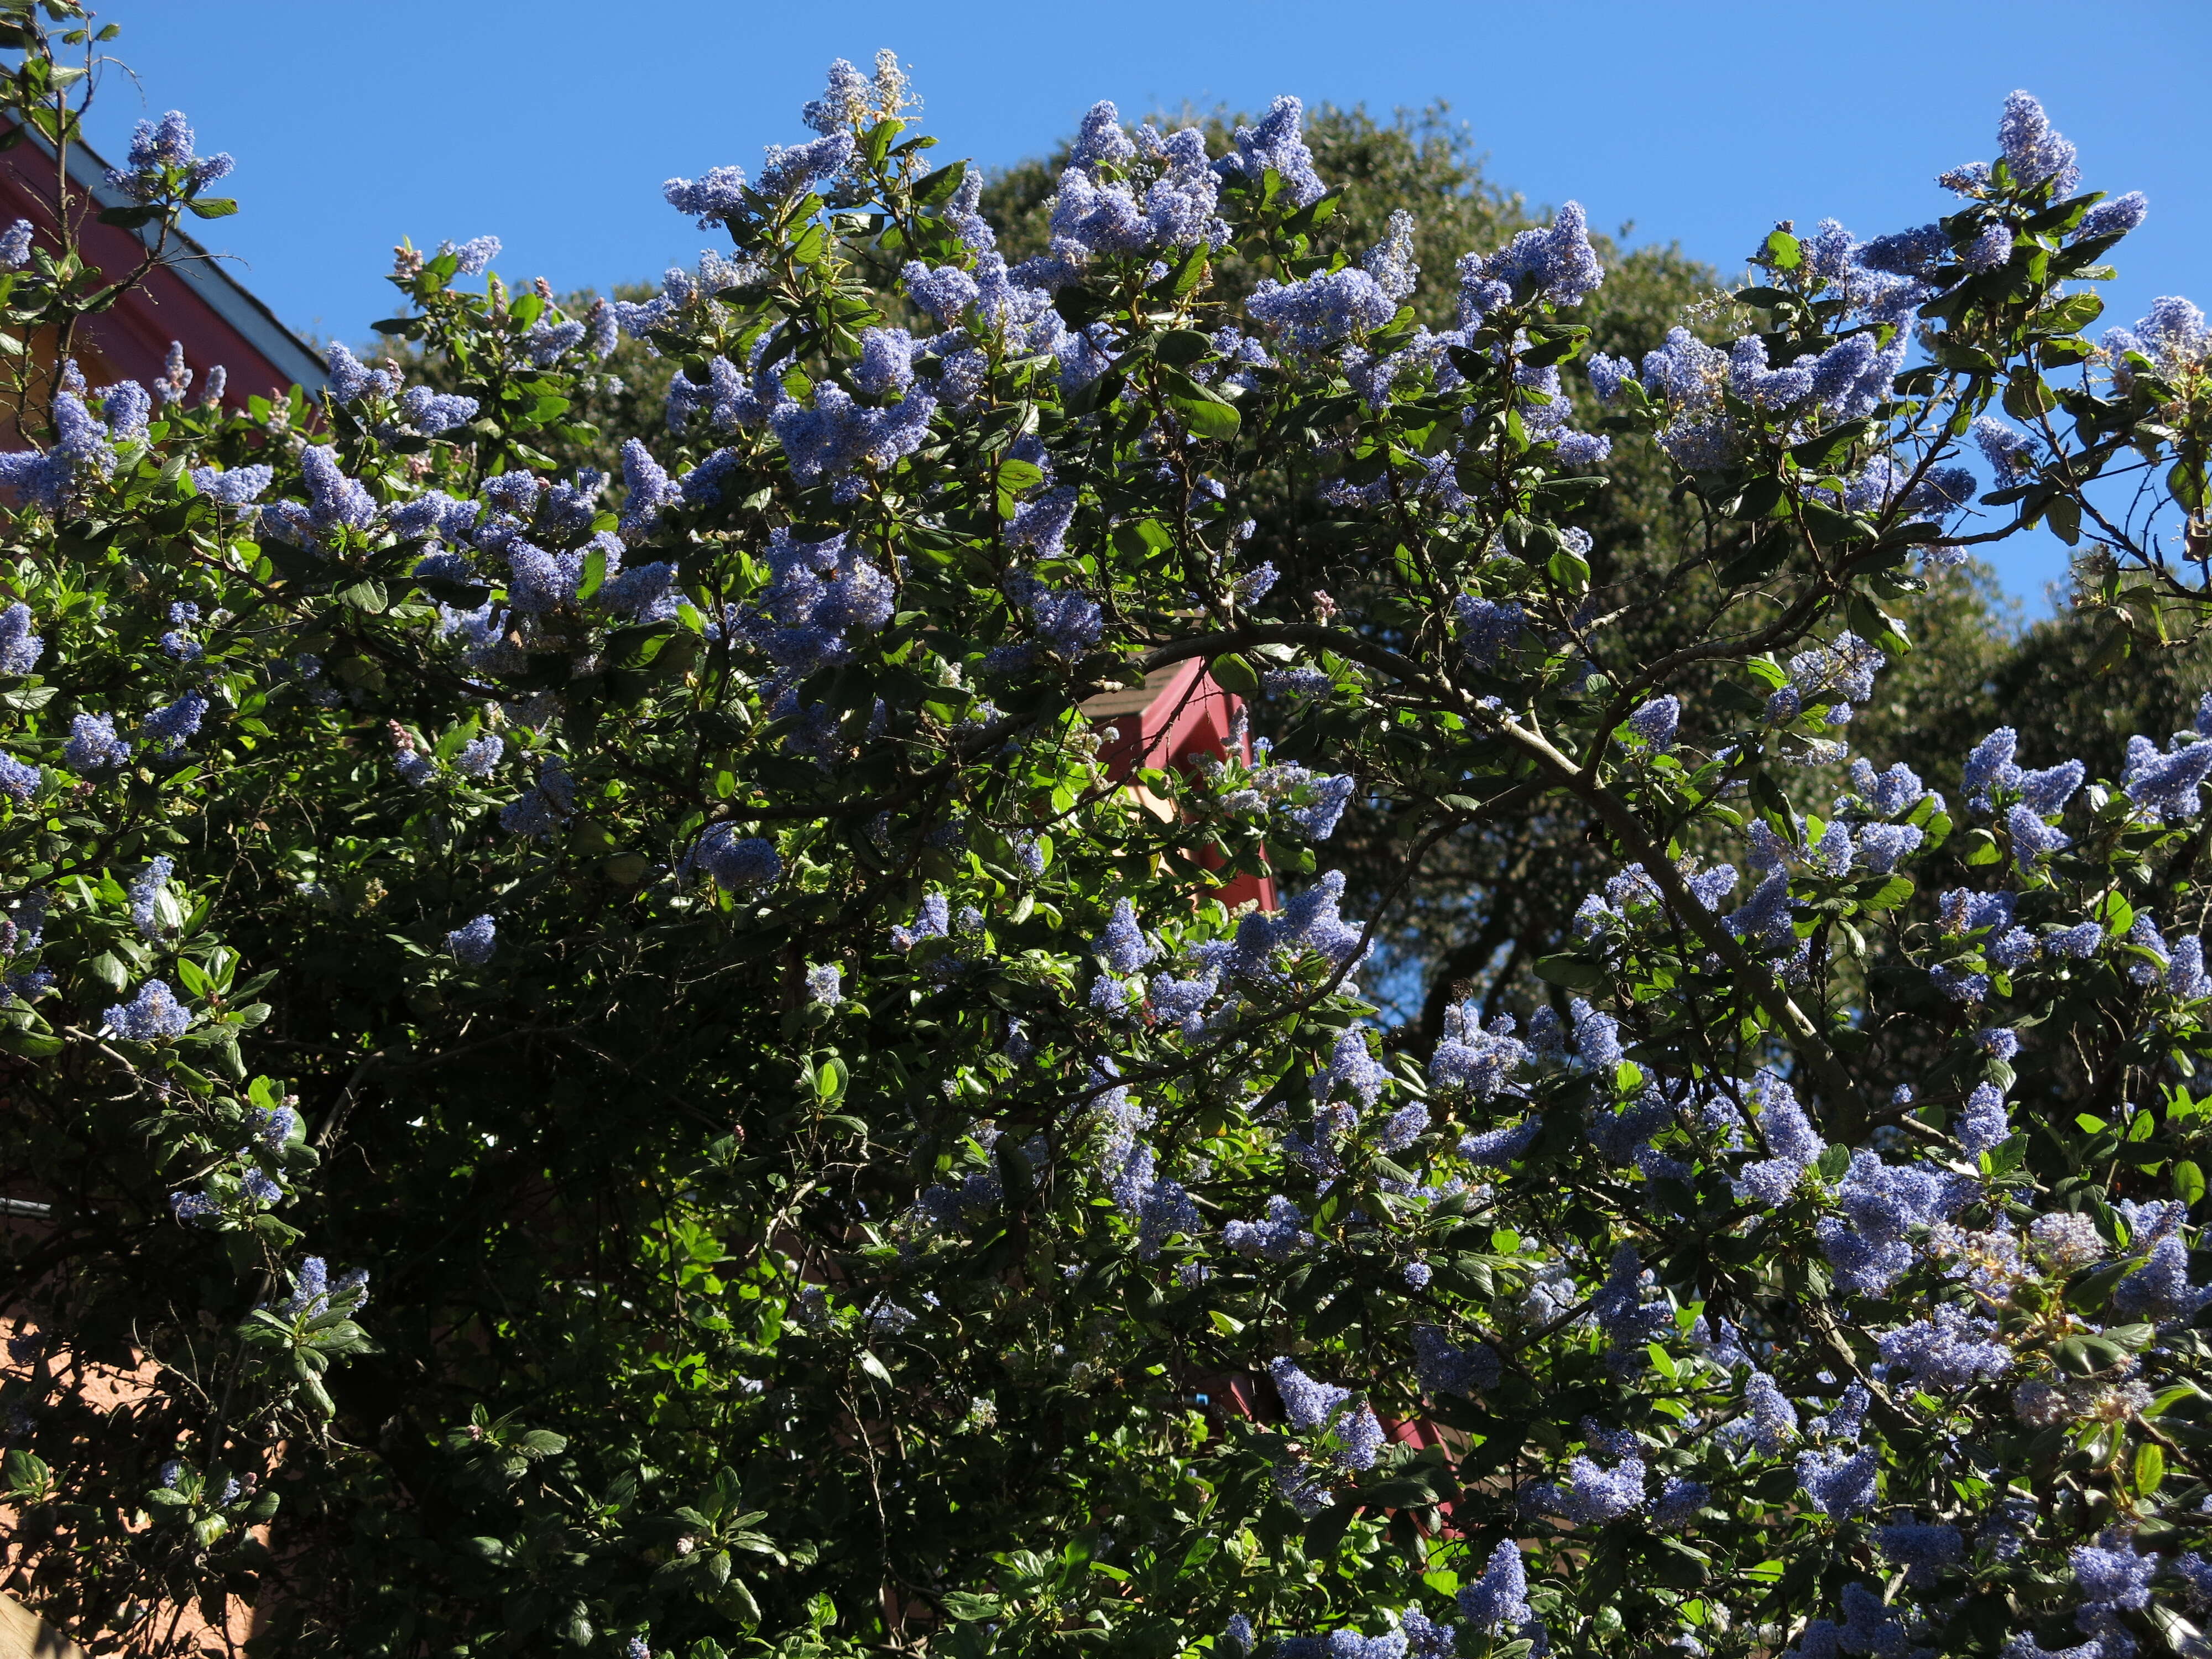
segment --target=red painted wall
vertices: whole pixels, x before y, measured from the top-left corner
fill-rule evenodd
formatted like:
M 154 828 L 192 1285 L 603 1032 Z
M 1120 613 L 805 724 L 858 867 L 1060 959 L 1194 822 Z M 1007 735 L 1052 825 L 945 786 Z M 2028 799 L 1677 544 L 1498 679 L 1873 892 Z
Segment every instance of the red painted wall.
M 1093 716 L 1098 724 L 1115 727 L 1121 735 L 1102 750 L 1101 757 L 1115 776 L 1126 777 L 1142 768 L 1191 771 L 1200 757 L 1219 757 L 1226 753 L 1241 702 L 1215 684 L 1200 659 L 1194 658 L 1175 666 L 1162 683 L 1147 682 L 1150 700 L 1140 710 Z M 1271 878 L 1239 876 L 1213 895 L 1231 909 L 1250 898 L 1264 910 L 1276 908 L 1276 887 Z M 1251 757 L 1248 741 L 1240 748 L 1240 757 L 1249 763 Z
M 177 270 L 157 267 L 110 310 L 85 318 L 79 326 L 76 354 L 87 378 L 97 385 L 129 378 L 148 386 L 160 375 L 170 342 L 180 342 L 194 374 L 194 398 L 204 385 L 207 368 L 221 363 L 228 371 L 225 404 L 240 407 L 251 394 L 281 395 L 313 368 L 313 356 L 295 356 L 289 365 L 278 363 L 257 345 Z M 39 246 L 58 247 L 57 171 L 52 155 L 27 139 L 0 153 L 0 226 L 24 217 L 34 225 Z M 112 281 L 135 268 L 148 251 L 136 234 L 98 222 L 100 203 L 91 198 L 83 175 L 89 155 L 73 147 L 80 160 L 70 207 L 83 257 Z M 172 239 L 167 257 L 204 263 L 211 257 L 190 241 Z M 232 290 L 232 303 L 262 311 L 227 270 L 214 279 Z

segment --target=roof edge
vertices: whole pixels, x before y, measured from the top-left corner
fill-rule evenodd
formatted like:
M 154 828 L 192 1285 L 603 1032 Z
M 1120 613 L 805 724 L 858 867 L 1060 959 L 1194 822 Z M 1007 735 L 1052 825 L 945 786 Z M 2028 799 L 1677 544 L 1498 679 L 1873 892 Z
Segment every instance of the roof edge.
M 319 355 L 276 317 L 268 306 L 225 271 L 218 258 L 180 227 L 170 231 L 171 238 L 182 243 L 188 257 L 162 265 L 193 290 L 213 311 L 248 341 L 276 369 L 313 392 L 325 386 L 328 376 Z M 106 163 L 95 149 L 80 139 L 72 141 L 69 159 L 70 179 L 103 210 L 136 205 L 106 184 Z M 34 128 L 23 128 L 23 137 L 51 159 L 55 147 Z M 149 249 L 155 243 L 146 227 L 128 232 Z

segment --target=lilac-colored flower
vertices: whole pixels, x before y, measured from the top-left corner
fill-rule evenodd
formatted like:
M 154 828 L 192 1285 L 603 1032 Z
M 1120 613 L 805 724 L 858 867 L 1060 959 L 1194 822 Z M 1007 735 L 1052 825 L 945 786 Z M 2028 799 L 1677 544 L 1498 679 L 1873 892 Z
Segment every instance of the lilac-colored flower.
M 1852 1452 L 1803 1452 L 1795 1464 L 1799 1481 L 1814 1509 L 1822 1514 L 1844 1516 L 1859 1513 L 1871 1508 L 1875 1499 L 1878 1462 L 1871 1448 Z
M 2139 1610 L 2148 1607 L 2151 1599 L 2150 1579 L 2163 1564 L 2159 1555 L 2138 1555 L 2130 1540 L 2118 1531 L 2106 1531 L 2094 1546 L 2076 1546 L 2069 1552 L 2069 1564 L 2081 1593 L 2087 1601 L 2112 1608 Z
M 1462 594 L 1454 600 L 1455 613 L 1460 626 L 1462 646 L 1470 660 L 1486 670 L 1494 667 L 1500 653 L 1516 645 L 1522 630 L 1525 620 L 1523 609 L 1516 600 L 1494 601 L 1478 596 Z
M 1929 1389 L 1948 1390 L 2003 1376 L 2013 1365 L 2012 1352 L 1997 1337 L 1997 1328 L 1994 1322 L 1970 1316 L 1957 1303 L 1947 1303 L 1938 1306 L 1931 1318 L 1917 1321 L 1881 1336 L 1878 1342 L 1883 1361 L 1899 1373 Z
M 946 896 L 939 891 L 925 895 L 912 924 L 895 926 L 890 931 L 891 941 L 896 948 L 905 951 L 924 939 L 946 936 L 950 925 L 950 906 Z
M 2036 459 L 2036 446 L 2034 439 L 1991 416 L 1977 416 L 1969 431 L 2000 482 L 2008 481 L 2033 469 Z
M 1678 1531 L 1692 1524 L 1710 1498 L 1711 1490 L 1705 1484 L 1676 1474 L 1667 1478 L 1659 1497 L 1652 1504 L 1650 1520 L 1655 1529 L 1662 1532 Z
M 748 211 L 744 198 L 747 178 L 741 167 L 723 165 L 712 169 L 697 179 L 671 178 L 663 184 L 663 198 L 679 211 L 695 216 L 701 229 L 744 220 Z
M 44 649 L 44 638 L 30 631 L 33 618 L 27 605 L 17 600 L 0 611 L 0 674 L 23 676 L 33 672 Z
M 1964 1539 L 1957 1528 L 1947 1524 L 1898 1523 L 1875 1528 L 1876 1545 L 1893 1565 L 1904 1568 L 1908 1586 L 1923 1589 L 1933 1585 L 1945 1569 L 1960 1562 L 1964 1553 Z
M 774 199 L 788 199 L 820 189 L 851 165 L 856 145 L 851 131 L 841 130 L 793 148 L 769 145 L 755 188 L 760 195 Z
M 1268 1200 L 1262 1219 L 1251 1222 L 1233 1219 L 1225 1224 L 1223 1236 L 1224 1245 L 1239 1255 L 1279 1262 L 1286 1261 L 1316 1243 L 1316 1236 L 1304 1230 L 1307 1218 L 1287 1197 L 1277 1194 Z
M 1680 702 L 1671 694 L 1645 702 L 1630 714 L 1626 722 L 1629 732 L 1653 751 L 1659 752 L 1673 748 L 1679 724 Z
M 548 756 L 541 763 L 538 776 L 533 787 L 501 809 L 499 823 L 509 833 L 525 835 L 540 840 L 549 836 L 574 810 L 574 784 L 559 758 Z
M 1976 1191 L 1973 1182 L 1926 1164 L 1887 1164 L 1875 1152 L 1863 1149 L 1853 1152 L 1847 1173 L 1835 1191 L 1838 1214 L 1821 1218 L 1814 1232 L 1842 1289 L 1851 1293 L 1877 1295 L 1886 1292 L 1911 1266 L 1915 1257 L 1908 1238 L 1911 1229 L 1948 1219 Z
M 1602 283 L 1604 273 L 1588 237 L 1586 213 L 1579 203 L 1570 201 L 1561 207 L 1552 226 L 1522 232 L 1505 247 L 1481 259 L 1469 254 L 1460 262 L 1462 326 L 1478 321 L 1498 304 L 1513 299 L 1547 301 L 1556 306 L 1577 305 Z
M 4 793 L 20 804 L 27 804 L 34 798 L 43 781 L 43 775 L 38 767 L 22 762 L 11 756 L 0 754 L 0 793 Z
M 2002 221 L 1989 225 L 1959 253 L 1960 262 L 1969 270 L 1978 273 L 1999 269 L 2010 258 L 2014 243 L 2012 229 Z
M 449 241 L 441 244 L 438 252 L 441 256 L 450 253 L 455 258 L 457 274 L 465 276 L 474 276 L 482 273 L 503 249 L 501 239 L 495 235 L 487 234 L 473 238 L 456 246 Z
M 127 890 L 128 905 L 135 925 L 143 937 L 157 940 L 162 931 L 158 918 L 157 904 L 161 895 L 166 891 L 174 868 L 174 860 L 165 855 L 158 855 L 150 860 L 145 870 L 132 880 Z
M 181 1036 L 191 1023 L 191 1012 L 178 1004 L 168 985 L 161 979 L 149 979 L 131 1002 L 108 1007 L 102 1015 L 106 1023 L 119 1036 L 128 1041 L 149 1042 Z
M 198 690 L 189 690 L 177 700 L 149 714 L 141 726 L 149 752 L 174 754 L 187 739 L 198 732 L 210 704 L 208 699 Z
M 1497 1544 L 1480 1577 L 1462 1586 L 1455 1598 L 1462 1614 L 1479 1631 L 1492 1633 L 1501 1629 L 1517 1630 L 1533 1616 L 1528 1602 L 1525 1567 L 1519 1547 L 1510 1539 Z
M 1964 769 L 1962 786 L 1968 794 L 1970 805 L 1980 811 L 1990 811 L 1994 791 L 2016 787 L 2024 773 L 2014 760 L 2018 737 L 2013 727 L 1998 727 L 1982 740 L 1971 753 Z
M 1265 278 L 1247 302 L 1251 317 L 1302 351 L 1316 353 L 1351 335 L 1381 327 L 1395 317 L 1398 304 L 1368 272 L 1354 266 L 1318 274 L 1286 285 Z
M 2212 740 L 2191 744 L 2169 753 L 2161 753 L 2146 738 L 2139 735 L 2130 739 L 2122 784 L 2124 793 L 2151 817 L 2166 822 L 2184 821 L 2195 816 L 2199 809 L 2198 791 L 2212 770 Z
M 1271 167 L 1282 179 L 1284 194 L 1295 207 L 1304 208 L 1326 193 L 1326 186 L 1315 170 L 1314 159 L 1302 136 L 1303 105 L 1295 96 L 1278 96 L 1257 127 L 1239 126 L 1231 137 L 1237 153 L 1222 165 L 1234 165 L 1257 183 Z
M 1496 1385 L 1502 1374 L 1502 1364 L 1495 1351 L 1485 1344 L 1464 1349 L 1451 1342 L 1444 1331 L 1434 1325 L 1415 1325 L 1413 1334 L 1415 1373 L 1424 1389 L 1432 1394 L 1451 1394 L 1468 1396 Z
M 2032 185 L 2051 180 L 2055 193 L 2063 196 L 2079 179 L 2075 147 L 2053 129 L 2039 101 L 2026 91 L 2017 90 L 2008 95 L 1998 129 L 1999 149 L 2011 173 L 2021 184 Z
M 1956 1133 L 1960 1145 L 1970 1158 L 1995 1151 L 2011 1137 L 2012 1128 L 2002 1094 L 1993 1084 L 1984 1082 L 1969 1094 Z
M 1903 857 L 1921 846 L 1925 834 L 1918 826 L 1907 824 L 1875 824 L 1863 827 L 1857 833 L 1857 853 L 1860 860 L 1872 874 L 1887 874 L 1893 872 Z
M 129 761 L 132 746 L 117 737 L 112 715 L 81 714 L 73 717 L 70 738 L 64 747 L 64 763 L 72 769 L 81 773 L 121 766 Z
M 489 961 L 496 948 L 496 927 L 494 918 L 489 915 L 481 915 L 446 935 L 446 946 L 456 960 L 467 966 L 481 966 Z
M 686 860 L 687 867 L 699 870 L 725 889 L 732 890 L 771 886 L 781 877 L 783 864 L 773 843 L 761 837 L 739 837 L 728 823 L 713 826 L 697 840 Z
M 2084 216 L 2078 233 L 2084 239 L 2128 234 L 2141 225 L 2148 215 L 2148 199 L 2142 191 L 2131 191 L 2095 204 Z
M 1370 1468 L 1380 1452 L 1382 1433 L 1371 1409 L 1364 1403 L 1356 1404 L 1353 1391 L 1315 1381 L 1287 1358 L 1277 1358 L 1267 1367 L 1292 1428 L 1303 1436 L 1330 1434 L 1340 1444 L 1330 1461 L 1346 1469 Z
M 504 753 L 505 741 L 496 733 L 487 732 L 472 738 L 453 757 L 454 769 L 465 776 L 480 781 L 489 777 L 495 769 Z
M 861 333 L 862 356 L 854 371 L 854 383 L 867 395 L 880 397 L 895 391 L 902 391 L 914 379 L 912 362 L 915 343 L 903 328 L 866 328 Z
M 1722 1432 L 1730 1438 L 1748 1437 L 1760 1455 L 1778 1456 L 1798 1435 L 1798 1415 L 1770 1375 L 1754 1369 L 1747 1379 L 1744 1393 L 1748 1414 L 1725 1425 Z
M 2142 1265 L 2121 1279 L 2112 1292 L 2112 1307 L 2123 1315 L 2148 1318 L 2163 1324 L 2186 1323 L 2212 1298 L 2212 1288 L 2192 1287 L 2189 1279 L 2189 1252 L 2179 1232 L 2169 1232 L 2157 1240 Z
M 1522 1492 L 1522 1504 L 1525 1512 L 1557 1514 L 1575 1525 L 1600 1526 L 1639 1510 L 1644 1503 L 1645 1463 L 1637 1456 L 1624 1456 L 1613 1469 L 1606 1469 L 1588 1457 L 1578 1455 L 1570 1461 L 1565 1485 L 1547 1482 L 1532 1485 Z
M 415 386 L 402 393 L 398 400 L 402 414 L 416 430 L 425 434 L 437 434 L 475 418 L 479 406 L 477 399 L 458 394 L 434 392 L 426 387 Z
M 620 452 L 628 494 L 619 516 L 619 528 L 625 538 L 635 540 L 647 533 L 657 520 L 662 510 L 678 498 L 680 492 L 665 469 L 657 462 L 641 441 L 633 438 L 625 441 Z

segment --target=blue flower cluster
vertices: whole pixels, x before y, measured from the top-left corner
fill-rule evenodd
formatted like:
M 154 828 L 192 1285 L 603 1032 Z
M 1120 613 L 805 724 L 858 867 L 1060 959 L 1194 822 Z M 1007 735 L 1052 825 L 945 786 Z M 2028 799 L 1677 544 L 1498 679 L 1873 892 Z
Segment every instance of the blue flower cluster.
M 105 180 L 109 188 L 141 204 L 197 194 L 203 187 L 228 175 L 234 167 L 234 158 L 225 152 L 202 158 L 196 154 L 196 137 L 182 112 L 171 110 L 157 122 L 138 121 L 123 167 L 107 169 Z

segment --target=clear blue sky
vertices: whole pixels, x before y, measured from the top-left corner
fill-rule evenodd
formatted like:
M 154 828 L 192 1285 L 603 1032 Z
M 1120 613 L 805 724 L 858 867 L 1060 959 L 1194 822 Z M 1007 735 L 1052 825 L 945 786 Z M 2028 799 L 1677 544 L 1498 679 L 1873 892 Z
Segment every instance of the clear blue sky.
M 93 122 L 96 143 L 119 152 L 137 117 L 179 106 L 193 117 L 204 149 L 234 152 L 241 216 L 207 228 L 242 279 L 302 333 L 358 340 L 393 300 L 381 279 L 393 242 L 500 234 L 503 274 L 576 288 L 653 276 L 711 240 L 661 203 L 659 181 L 729 161 L 756 168 L 763 143 L 804 138 L 796 112 L 839 55 L 866 65 L 886 45 L 907 61 L 946 154 L 1003 165 L 1044 149 L 1100 96 L 1133 113 L 1191 102 L 1252 110 L 1279 92 L 1382 111 L 1444 99 L 1471 126 L 1494 179 L 1541 204 L 1580 198 L 1594 222 L 1735 268 L 1774 218 L 1838 217 L 1862 237 L 1927 221 L 1949 201 L 1930 181 L 1942 167 L 1991 155 L 1999 102 L 2015 86 L 2034 91 L 2080 150 L 2089 186 L 2148 192 L 2151 219 L 2124 246 L 2106 321 L 2133 321 L 2154 295 L 2182 292 L 2212 307 L 2212 4 L 2204 0 L 1865 1 L 1848 8 L 1686 0 L 1310 3 L 1305 0 L 1127 1 L 1117 6 L 634 0 L 621 7 L 574 0 L 115 0 L 102 15 L 125 29 L 112 50 L 139 73 L 143 92 L 114 76 Z M 2034 611 L 2062 562 L 2051 544 L 2001 555 L 2002 574 Z

